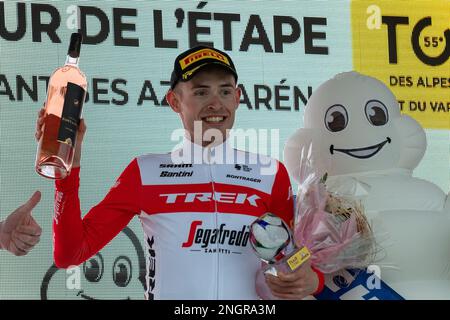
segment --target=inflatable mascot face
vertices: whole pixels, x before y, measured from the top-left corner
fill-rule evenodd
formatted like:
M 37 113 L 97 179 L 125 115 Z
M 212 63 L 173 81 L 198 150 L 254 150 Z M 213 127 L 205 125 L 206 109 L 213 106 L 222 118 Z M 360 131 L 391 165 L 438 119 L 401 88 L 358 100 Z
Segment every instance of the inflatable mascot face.
M 295 179 L 299 163 L 299 153 L 302 147 L 312 142 L 315 159 L 319 159 L 318 168 L 327 171 L 329 175 L 339 175 L 388 170 L 392 168 L 414 169 L 423 157 L 426 147 L 426 138 L 424 130 L 414 119 L 406 115 L 401 115 L 399 105 L 395 97 L 386 85 L 377 79 L 354 72 L 344 72 L 325 82 L 314 91 L 306 106 L 304 116 L 304 128 L 299 129 L 286 143 L 284 157 L 285 164 Z

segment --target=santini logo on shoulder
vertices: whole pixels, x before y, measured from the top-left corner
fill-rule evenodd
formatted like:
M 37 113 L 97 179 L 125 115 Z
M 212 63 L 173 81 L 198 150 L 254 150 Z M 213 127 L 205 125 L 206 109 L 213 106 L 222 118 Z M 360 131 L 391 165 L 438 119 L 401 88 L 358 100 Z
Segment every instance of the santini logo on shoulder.
M 182 171 L 174 172 L 162 171 L 160 175 L 160 177 L 186 177 L 186 176 L 190 177 L 193 175 L 193 171 Z

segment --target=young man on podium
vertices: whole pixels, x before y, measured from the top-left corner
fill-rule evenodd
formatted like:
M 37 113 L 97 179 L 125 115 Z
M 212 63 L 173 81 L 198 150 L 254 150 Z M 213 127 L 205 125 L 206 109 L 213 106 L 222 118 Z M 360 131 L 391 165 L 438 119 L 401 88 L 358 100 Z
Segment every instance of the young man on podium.
M 102 201 L 81 218 L 79 196 L 78 198 L 81 146 L 86 127 L 82 120 L 79 130 L 72 171 L 66 179 L 56 181 L 54 230 L 54 257 L 56 265 L 63 268 L 82 263 L 105 246 L 137 215 L 140 219 L 145 235 L 148 255 L 147 260 L 146 299 L 258 299 L 255 287 L 255 278 L 262 265 L 249 244 L 249 225 L 258 217 L 267 212 L 276 214 L 289 224 L 293 218 L 293 201 L 289 176 L 284 166 L 275 159 L 234 149 L 227 140 L 229 131 L 233 126 L 242 91 L 237 86 L 237 72 L 230 55 L 214 48 L 200 46 L 187 50 L 176 57 L 171 78 L 171 87 L 166 96 L 171 108 L 180 116 L 185 132 L 184 144 L 178 149 L 166 154 L 146 154 L 132 160 Z M 266 277 L 267 283 L 275 297 L 285 299 L 301 299 L 322 289 L 321 274 L 307 263 L 292 273 Z M 261 174 L 266 163 L 275 164 L 275 170 L 269 174 Z M 44 114 L 39 115 L 36 136 L 39 140 Z

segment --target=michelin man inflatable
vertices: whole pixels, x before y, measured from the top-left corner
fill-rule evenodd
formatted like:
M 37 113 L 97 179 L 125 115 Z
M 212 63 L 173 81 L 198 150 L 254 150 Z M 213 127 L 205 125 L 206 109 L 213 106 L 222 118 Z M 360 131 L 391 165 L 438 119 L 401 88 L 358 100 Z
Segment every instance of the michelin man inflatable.
M 317 88 L 306 105 L 304 116 L 304 127 L 296 131 L 285 144 L 284 160 L 290 174 L 295 178 L 298 171 L 300 149 L 312 142 L 314 159 L 318 159 L 316 166 L 319 171 L 328 173 L 327 187 L 331 190 L 339 190 L 360 198 L 381 249 L 374 264 L 380 267 L 380 278 L 405 299 L 450 299 L 450 198 L 435 184 L 412 176 L 412 172 L 421 160 L 426 150 L 426 136 L 422 127 L 412 118 L 401 113 L 395 96 L 380 80 L 354 72 L 346 72 L 337 75 Z

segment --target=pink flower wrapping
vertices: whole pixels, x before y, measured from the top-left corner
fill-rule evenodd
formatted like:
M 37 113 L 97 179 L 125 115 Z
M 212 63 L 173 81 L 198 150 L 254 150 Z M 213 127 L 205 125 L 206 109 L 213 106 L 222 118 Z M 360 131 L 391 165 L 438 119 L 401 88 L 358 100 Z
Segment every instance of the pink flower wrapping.
M 370 226 L 365 217 L 363 208 L 357 199 L 353 199 L 342 195 L 329 193 L 326 188 L 326 176 L 321 178 L 312 165 L 312 145 L 310 145 L 307 154 L 304 148 L 301 153 L 299 176 L 296 181 L 300 181 L 298 194 L 296 198 L 295 221 L 293 236 L 295 243 L 298 247 L 306 246 L 311 252 L 312 265 L 325 273 L 331 273 L 344 268 L 365 268 L 374 260 L 375 242 Z

